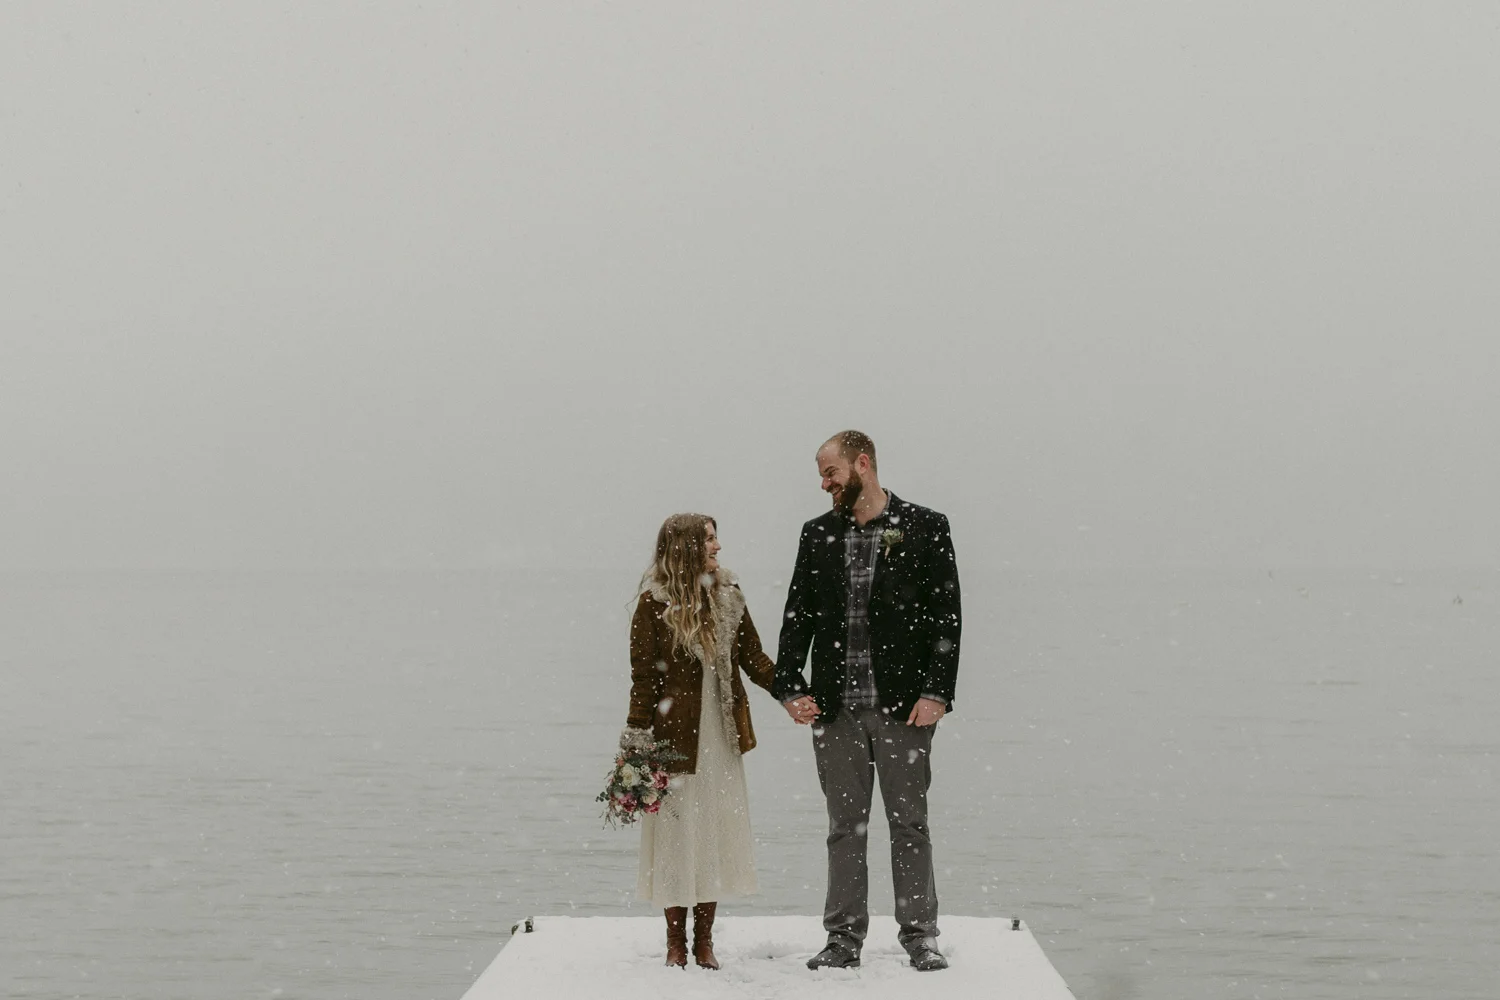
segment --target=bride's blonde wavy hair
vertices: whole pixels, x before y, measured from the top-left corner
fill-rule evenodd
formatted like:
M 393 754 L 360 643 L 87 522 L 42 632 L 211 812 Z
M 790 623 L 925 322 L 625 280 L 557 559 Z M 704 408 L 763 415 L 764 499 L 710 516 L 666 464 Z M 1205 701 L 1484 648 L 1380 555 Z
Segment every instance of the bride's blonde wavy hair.
M 659 530 L 652 564 L 642 576 L 642 591 L 654 583 L 659 585 L 669 596 L 668 607 L 663 617 L 673 638 L 673 650 L 688 653 L 692 641 L 697 640 L 707 659 L 712 660 L 716 652 L 715 631 L 718 608 L 714 596 L 714 581 L 707 569 L 707 527 L 712 524 L 717 531 L 717 522 L 706 514 L 682 513 L 668 517 Z

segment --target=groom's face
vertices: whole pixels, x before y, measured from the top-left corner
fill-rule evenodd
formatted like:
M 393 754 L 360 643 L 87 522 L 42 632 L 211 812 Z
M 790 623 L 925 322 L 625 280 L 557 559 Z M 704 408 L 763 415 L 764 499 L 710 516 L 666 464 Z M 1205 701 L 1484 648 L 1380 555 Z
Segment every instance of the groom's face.
M 817 458 L 821 480 L 821 488 L 830 495 L 835 509 L 845 514 L 851 514 L 865 484 L 857 468 L 833 448 L 827 448 L 819 452 Z

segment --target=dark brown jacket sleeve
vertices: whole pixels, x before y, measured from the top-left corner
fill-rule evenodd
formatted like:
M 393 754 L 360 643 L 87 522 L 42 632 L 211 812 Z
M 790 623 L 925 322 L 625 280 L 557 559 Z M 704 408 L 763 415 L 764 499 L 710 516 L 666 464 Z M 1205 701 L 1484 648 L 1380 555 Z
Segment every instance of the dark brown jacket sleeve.
M 752 682 L 770 692 L 772 688 L 775 672 L 775 664 L 764 651 L 747 606 L 739 626 L 736 645 L 739 653 L 739 667 Z
M 630 637 L 631 687 L 628 726 L 644 730 L 652 726 L 656 708 L 663 696 L 666 680 L 665 657 L 658 648 L 656 627 L 657 615 L 654 603 L 647 594 L 642 594 L 632 619 Z

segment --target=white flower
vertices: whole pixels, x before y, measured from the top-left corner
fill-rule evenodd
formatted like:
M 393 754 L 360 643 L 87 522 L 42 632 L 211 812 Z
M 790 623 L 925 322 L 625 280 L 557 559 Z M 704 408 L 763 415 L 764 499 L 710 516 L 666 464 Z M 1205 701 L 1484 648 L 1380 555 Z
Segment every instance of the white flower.
M 648 787 L 641 797 L 642 804 L 649 805 L 655 802 L 659 796 L 657 791 L 653 788 Z
M 893 547 L 901 543 L 904 538 L 903 532 L 899 529 L 888 529 L 882 532 L 881 538 L 884 544 L 885 550 L 885 555 L 889 556 Z
M 621 783 L 628 787 L 633 787 L 641 784 L 641 777 L 633 765 L 626 764 L 621 767 L 620 776 Z

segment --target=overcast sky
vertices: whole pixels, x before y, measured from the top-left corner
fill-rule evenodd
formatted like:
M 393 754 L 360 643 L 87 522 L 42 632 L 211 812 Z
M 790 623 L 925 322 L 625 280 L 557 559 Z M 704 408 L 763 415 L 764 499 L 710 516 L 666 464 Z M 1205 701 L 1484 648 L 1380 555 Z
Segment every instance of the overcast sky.
M 1500 7 L 1492 3 L 800 3 L 5 3 L 0 19 L 0 567 L 404 568 L 641 567 L 662 516 L 684 508 L 718 515 L 728 563 L 768 573 L 790 567 L 798 523 L 826 509 L 811 457 L 824 437 L 849 425 L 876 437 L 886 487 L 951 514 L 964 566 L 1494 566 L 1500 537 L 1500 112 Z

